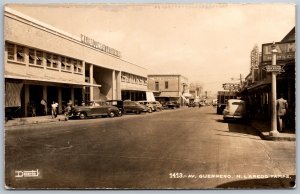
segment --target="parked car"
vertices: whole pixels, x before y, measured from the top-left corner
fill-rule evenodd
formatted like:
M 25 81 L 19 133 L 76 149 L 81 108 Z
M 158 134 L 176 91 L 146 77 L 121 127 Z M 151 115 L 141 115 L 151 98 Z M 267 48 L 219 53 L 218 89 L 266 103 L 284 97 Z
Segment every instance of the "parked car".
M 136 101 L 139 103 L 148 107 L 148 112 L 151 113 L 156 110 L 155 106 L 153 106 L 155 105 L 148 101 Z
M 130 112 L 137 113 L 135 114 L 140 114 L 142 112 L 148 112 L 149 110 L 149 108 L 145 105 L 139 103 L 135 101 L 124 101 L 124 114 Z
M 224 121 L 231 120 L 229 119 L 233 120 L 237 119 L 242 120 L 246 120 L 248 115 L 247 114 L 246 106 L 246 102 L 242 100 L 238 99 L 228 99 L 226 107 L 223 112 L 223 117 Z
M 116 107 L 109 104 L 108 102 L 104 101 L 91 101 L 85 106 L 74 106 L 71 112 L 70 117 L 79 117 L 80 119 L 84 119 L 88 117 L 105 116 L 113 117 L 122 115 L 122 112 Z
M 167 101 L 165 105 L 167 108 L 175 109 L 176 108 L 180 108 L 180 104 L 176 101 Z
M 160 102 L 156 101 L 154 101 L 150 102 L 154 105 L 156 111 L 161 111 L 162 109 L 162 104 Z
M 200 106 L 199 102 L 191 102 L 186 105 L 189 107 L 200 107 Z
M 122 115 L 124 112 L 124 102 L 121 100 L 107 100 L 106 102 L 110 105 L 117 107 L 121 112 Z

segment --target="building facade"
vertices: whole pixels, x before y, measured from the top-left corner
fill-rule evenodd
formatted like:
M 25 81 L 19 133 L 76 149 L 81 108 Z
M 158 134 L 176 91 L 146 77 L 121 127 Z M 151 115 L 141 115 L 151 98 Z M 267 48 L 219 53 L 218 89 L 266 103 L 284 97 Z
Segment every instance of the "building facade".
M 139 66 L 123 60 L 120 52 L 83 35 L 78 37 L 62 31 L 7 7 L 5 7 L 4 29 L 5 49 L 4 57 L 5 77 L 5 107 L 19 107 L 22 116 L 31 116 L 34 108 L 36 115 L 49 114 L 50 107 L 52 102 L 58 102 L 59 106 L 59 111 L 61 114 L 63 106 L 70 101 L 74 105 L 79 105 L 83 102 L 94 100 L 117 99 L 130 99 L 141 100 L 146 98 L 147 84 L 147 70 Z
M 260 55 L 257 75 L 252 75 L 252 70 L 246 78 L 241 93 L 250 102 L 252 109 L 254 115 L 260 115 L 261 118 L 265 118 L 266 120 L 270 120 L 272 111 L 272 102 L 271 79 L 271 73 L 267 72 L 267 66 L 272 65 L 272 56 L 271 47 L 273 43 L 267 43 L 262 45 L 262 51 Z M 276 78 L 277 86 L 277 97 L 282 93 L 287 100 L 289 104 L 289 108 L 287 112 L 287 127 L 291 129 L 295 129 L 295 72 L 295 27 L 280 41 L 275 43 L 277 52 L 277 65 L 281 66 L 282 71 L 278 73 Z
M 148 89 L 154 92 L 155 99 L 163 103 L 167 101 L 176 101 L 183 105 L 189 101 L 188 98 L 190 95 L 188 86 L 189 86 L 187 78 L 181 75 L 176 75 L 158 74 L 154 75 L 148 75 Z

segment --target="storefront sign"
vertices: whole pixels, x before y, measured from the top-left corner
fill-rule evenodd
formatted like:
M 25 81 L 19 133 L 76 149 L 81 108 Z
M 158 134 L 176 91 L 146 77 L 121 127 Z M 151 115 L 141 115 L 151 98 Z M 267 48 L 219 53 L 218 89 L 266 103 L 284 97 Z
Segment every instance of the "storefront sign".
M 93 47 L 97 49 L 107 53 L 115 56 L 120 58 L 121 56 L 121 52 L 112 48 L 109 47 L 97 41 L 96 41 L 93 39 L 81 34 L 81 42 L 85 44 Z
M 229 90 L 236 91 L 240 88 L 240 84 L 238 83 L 224 83 L 223 86 L 224 91 L 225 90 Z
M 285 72 L 282 66 L 278 65 L 268 65 L 264 67 L 263 70 L 264 70 L 268 72 Z
M 295 42 L 281 43 L 280 41 L 279 43 L 275 43 L 276 47 L 277 52 L 278 50 L 277 56 L 277 60 L 290 60 L 295 59 Z M 272 47 L 271 49 L 272 43 L 267 43 L 269 44 L 263 44 L 262 47 L 262 62 L 265 62 L 272 61 Z

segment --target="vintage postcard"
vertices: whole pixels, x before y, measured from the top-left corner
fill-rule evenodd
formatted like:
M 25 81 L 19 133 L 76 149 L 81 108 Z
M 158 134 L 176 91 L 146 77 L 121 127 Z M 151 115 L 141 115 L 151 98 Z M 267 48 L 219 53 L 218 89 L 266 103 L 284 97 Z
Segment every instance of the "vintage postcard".
M 295 5 L 282 3 L 256 4 L 197 3 L 193 4 L 5 4 L 4 9 L 4 36 L 5 132 L 5 189 L 250 189 L 294 189 L 296 184 L 295 73 Z

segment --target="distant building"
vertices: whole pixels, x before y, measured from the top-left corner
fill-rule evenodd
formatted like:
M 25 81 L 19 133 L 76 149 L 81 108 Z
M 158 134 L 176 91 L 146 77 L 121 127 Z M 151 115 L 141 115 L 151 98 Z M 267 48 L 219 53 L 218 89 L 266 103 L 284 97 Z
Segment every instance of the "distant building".
M 191 83 L 189 87 L 189 91 L 190 95 L 191 95 L 190 100 L 197 102 L 199 102 L 201 97 L 203 96 L 201 96 L 202 90 L 202 86 L 199 84 L 195 83 Z
M 172 101 L 176 101 L 184 105 L 184 104 L 189 102 L 188 98 L 192 95 L 189 94 L 189 90 L 188 86 L 189 86 L 187 78 L 181 75 L 177 74 L 171 75 L 173 74 L 156 74 L 154 75 L 148 75 L 148 89 L 154 92 L 154 95 L 157 100 L 161 102 Z

